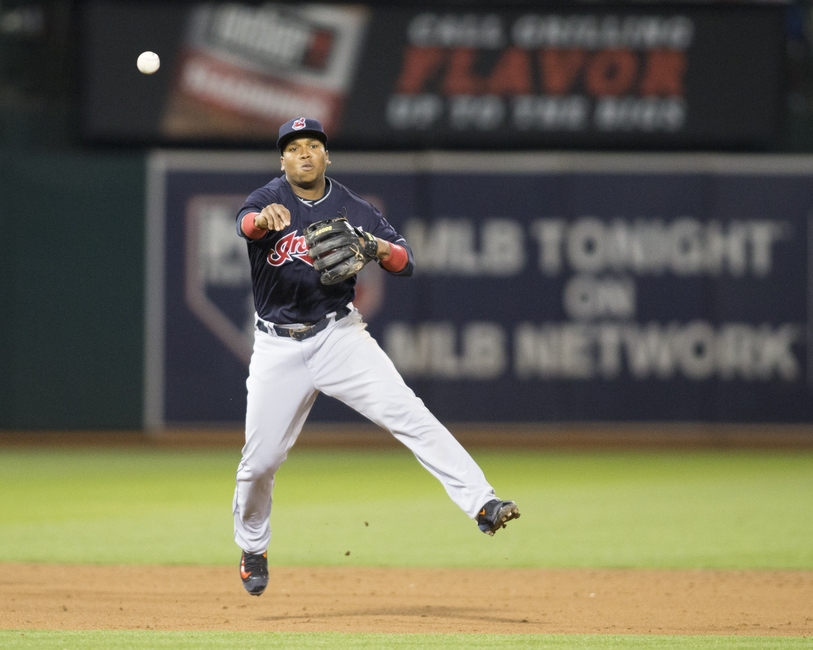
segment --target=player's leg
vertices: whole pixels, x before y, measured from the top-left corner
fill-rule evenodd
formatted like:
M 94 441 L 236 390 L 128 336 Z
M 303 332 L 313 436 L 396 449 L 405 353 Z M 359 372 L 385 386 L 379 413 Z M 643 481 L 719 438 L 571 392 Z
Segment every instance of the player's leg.
M 317 388 L 326 394 L 337 398 L 391 433 L 414 453 L 419 462 L 440 481 L 453 501 L 472 518 L 476 517 L 485 503 L 496 498 L 494 492 L 480 468 L 469 454 L 405 383 L 389 358 L 365 329 L 358 313 L 353 313 L 329 329 L 319 352 L 309 365 Z
M 275 473 L 283 462 L 298 436 L 317 395 L 302 359 L 300 343 L 290 339 L 282 339 L 257 331 L 247 384 L 246 440 L 237 472 L 235 493 L 233 502 L 235 541 L 245 551 L 255 554 L 264 552 L 269 544 L 271 534 L 269 518 L 271 509 Z

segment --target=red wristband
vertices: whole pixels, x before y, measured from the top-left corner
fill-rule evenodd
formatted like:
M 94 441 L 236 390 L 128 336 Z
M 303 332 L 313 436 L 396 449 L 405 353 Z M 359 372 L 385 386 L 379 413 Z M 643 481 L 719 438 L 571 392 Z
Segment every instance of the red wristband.
M 262 238 L 268 231 L 255 227 L 254 220 L 258 213 L 254 212 L 249 212 L 242 217 L 241 224 L 241 230 L 249 239 L 256 240 Z
M 408 254 L 405 248 L 399 245 L 390 242 L 391 253 L 387 259 L 381 261 L 381 266 L 385 269 L 392 272 L 399 272 L 405 269 L 408 263 Z

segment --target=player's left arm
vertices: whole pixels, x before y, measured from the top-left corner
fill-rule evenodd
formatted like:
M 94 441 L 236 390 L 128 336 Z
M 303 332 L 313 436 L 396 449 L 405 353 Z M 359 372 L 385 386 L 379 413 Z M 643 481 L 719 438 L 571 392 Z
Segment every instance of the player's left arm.
M 406 241 L 385 219 L 379 210 L 370 205 L 370 209 L 362 229 L 365 237 L 372 236 L 376 239 L 377 246 L 376 255 L 379 265 L 393 275 L 411 276 L 415 266 L 413 253 Z
M 411 249 L 402 237 L 396 242 L 392 242 L 388 240 L 376 237 L 378 245 L 377 257 L 381 267 L 393 274 L 407 276 L 411 275 L 414 269 L 414 258 Z

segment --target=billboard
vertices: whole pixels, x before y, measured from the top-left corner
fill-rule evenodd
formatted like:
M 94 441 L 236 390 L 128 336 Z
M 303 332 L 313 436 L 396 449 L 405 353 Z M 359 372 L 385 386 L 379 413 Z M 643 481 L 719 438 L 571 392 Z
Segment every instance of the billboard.
M 439 418 L 454 422 L 673 421 L 742 422 L 808 422 L 813 420 L 813 374 L 810 355 L 813 235 L 813 158 L 700 155 L 566 154 L 346 154 L 332 156 L 331 175 L 374 202 L 414 249 L 417 269 L 413 278 L 392 277 L 372 265 L 362 272 L 356 303 L 372 332 L 411 386 Z M 246 244 L 234 234 L 234 215 L 247 194 L 276 176 L 277 157 L 263 154 L 156 152 L 150 159 L 148 410 L 149 423 L 238 422 L 243 418 L 254 319 Z M 336 401 L 319 397 L 312 418 L 319 420 L 352 420 L 355 416 Z
M 83 4 L 85 43 L 82 123 L 84 136 L 95 141 L 267 145 L 274 142 L 279 124 L 303 114 L 321 120 L 335 143 L 354 148 L 505 148 L 524 147 L 655 148 L 768 147 L 778 133 L 782 115 L 786 8 L 780 5 L 575 4 L 528 7 L 487 6 L 475 8 L 436 4 L 392 6 L 262 3 L 141 4 L 92 1 Z M 159 53 L 164 65 L 154 76 L 140 76 L 135 67 L 136 56 L 147 47 Z

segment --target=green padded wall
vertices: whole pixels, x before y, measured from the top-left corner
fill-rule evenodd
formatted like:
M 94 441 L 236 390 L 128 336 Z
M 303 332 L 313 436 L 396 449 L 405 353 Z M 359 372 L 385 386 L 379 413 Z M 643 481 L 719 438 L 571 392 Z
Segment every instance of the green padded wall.
M 0 429 L 131 429 L 141 427 L 143 359 L 144 157 L 142 153 L 22 153 L 17 149 L 0 154 L 0 376 Z

